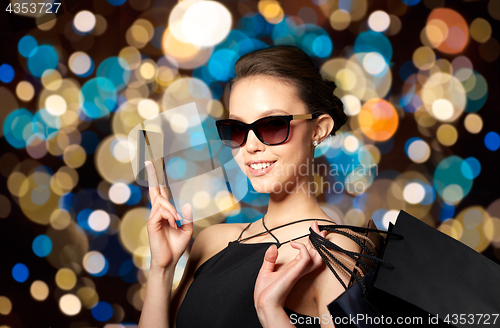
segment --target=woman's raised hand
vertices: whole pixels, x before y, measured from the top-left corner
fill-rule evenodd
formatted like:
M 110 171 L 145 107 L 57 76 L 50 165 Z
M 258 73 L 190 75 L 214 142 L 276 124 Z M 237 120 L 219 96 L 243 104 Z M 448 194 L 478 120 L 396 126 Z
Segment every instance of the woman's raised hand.
M 150 215 L 147 224 L 147 228 L 151 253 L 151 268 L 165 269 L 169 266 L 175 266 L 187 247 L 193 233 L 193 218 L 192 209 L 190 204 L 185 204 L 182 209 L 182 218 L 176 211 L 175 207 L 169 202 L 167 192 L 165 186 L 159 185 L 154 167 L 150 161 L 145 162 L 148 174 L 149 188 L 149 193 L 152 204 Z M 177 226 L 176 220 L 183 219 L 181 228 Z

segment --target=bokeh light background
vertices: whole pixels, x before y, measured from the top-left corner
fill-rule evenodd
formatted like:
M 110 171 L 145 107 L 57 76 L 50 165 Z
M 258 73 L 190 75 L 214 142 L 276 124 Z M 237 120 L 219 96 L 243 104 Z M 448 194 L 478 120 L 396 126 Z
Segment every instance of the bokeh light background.
M 386 227 L 401 209 L 500 263 L 500 155 L 499 75 L 500 1 L 391 0 L 207 1 L 96 0 L 79 2 L 72 10 L 32 29 L 2 34 L 0 61 L 0 180 L 0 327 L 111 327 L 134 326 L 138 321 L 144 298 L 149 256 L 146 222 L 150 208 L 147 189 L 135 183 L 129 157 L 127 135 L 134 126 L 158 113 L 194 101 L 210 115 L 203 116 L 203 128 L 208 140 L 218 140 L 213 121 L 227 116 L 228 80 L 233 75 L 235 61 L 245 53 L 273 44 L 295 44 L 307 52 L 324 74 L 338 83 L 336 94 L 343 100 L 350 121 L 334 136 L 316 148 L 316 165 L 352 165 L 349 170 L 330 177 L 319 170 L 314 178 L 319 182 L 328 180 L 338 191 L 318 189 L 317 194 L 325 211 L 345 224 L 364 225 L 371 217 L 379 227 Z M 196 222 L 195 236 L 205 227 L 220 222 L 251 222 L 261 218 L 269 197 L 251 191 L 238 204 L 216 215 Z M 167 163 L 167 170 L 183 174 L 192 169 L 178 157 Z M 359 176 L 356 170 L 361 165 L 377 164 L 377 174 Z M 176 121 L 171 129 L 185 132 L 186 122 Z M 179 281 L 186 259 L 183 255 L 174 280 Z M 367 188 L 359 193 L 355 183 L 363 183 Z M 352 186 L 339 193 L 339 185 Z M 201 197 L 197 205 L 201 207 L 206 199 Z

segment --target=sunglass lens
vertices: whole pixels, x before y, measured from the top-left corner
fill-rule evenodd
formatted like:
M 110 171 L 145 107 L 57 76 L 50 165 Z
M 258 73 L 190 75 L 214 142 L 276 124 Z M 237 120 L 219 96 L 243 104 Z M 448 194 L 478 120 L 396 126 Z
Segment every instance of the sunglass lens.
M 219 136 L 223 142 L 226 146 L 234 148 L 234 147 L 238 147 L 243 143 L 246 134 L 246 130 L 245 126 L 236 122 L 222 122 L 218 127 Z
M 256 128 L 257 132 L 262 138 L 265 142 L 271 145 L 283 143 L 286 139 L 288 135 L 289 128 L 287 120 L 283 118 L 267 118 L 257 123 Z

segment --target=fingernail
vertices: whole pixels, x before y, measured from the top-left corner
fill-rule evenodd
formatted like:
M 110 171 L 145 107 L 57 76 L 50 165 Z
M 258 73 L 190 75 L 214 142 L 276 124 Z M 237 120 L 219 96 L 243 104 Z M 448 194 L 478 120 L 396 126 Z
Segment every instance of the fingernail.
M 149 165 L 152 163 L 150 161 L 146 161 L 144 162 L 147 169 L 148 167 L 149 169 Z

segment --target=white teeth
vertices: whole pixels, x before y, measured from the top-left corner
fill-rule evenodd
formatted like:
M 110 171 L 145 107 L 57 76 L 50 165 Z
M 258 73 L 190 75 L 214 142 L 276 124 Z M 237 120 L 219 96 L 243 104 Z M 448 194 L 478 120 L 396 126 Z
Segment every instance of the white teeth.
M 269 167 L 272 163 L 270 162 L 265 163 L 251 164 L 249 165 L 254 169 L 258 170 Z

